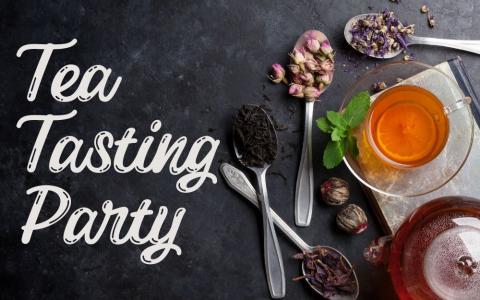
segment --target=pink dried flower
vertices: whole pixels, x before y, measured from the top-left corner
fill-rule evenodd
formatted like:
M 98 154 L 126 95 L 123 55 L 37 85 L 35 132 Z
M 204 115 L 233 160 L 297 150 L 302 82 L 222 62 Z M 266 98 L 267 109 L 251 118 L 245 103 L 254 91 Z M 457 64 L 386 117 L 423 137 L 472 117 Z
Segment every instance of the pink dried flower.
M 289 88 L 289 94 L 295 97 L 302 98 L 304 97 L 304 86 L 299 84 L 291 84 Z
M 321 52 L 326 55 L 329 55 L 333 53 L 333 50 L 329 42 L 327 40 L 323 42 L 322 41 L 320 48 Z
M 312 74 L 310 73 L 303 73 L 305 74 L 301 74 L 300 77 L 303 82 L 304 85 L 309 86 L 313 85 L 314 81 L 314 78 Z
M 319 83 L 323 83 L 324 85 L 328 85 L 332 82 L 331 81 L 330 77 L 328 73 L 324 73 L 324 74 L 319 75 L 316 77 L 316 81 Z
M 302 80 L 300 77 L 301 74 L 290 74 L 290 79 L 291 83 L 300 84 L 302 84 L 303 81 Z
M 325 72 L 329 72 L 333 71 L 334 67 L 334 66 L 331 60 L 326 60 L 320 63 L 320 65 L 321 70 L 323 70 Z
M 322 91 L 325 89 L 325 84 L 321 82 L 320 82 L 318 86 L 318 88 L 321 92 Z
M 294 49 L 293 52 L 289 53 L 289 55 L 292 60 L 292 62 L 299 65 L 304 63 L 305 61 L 305 57 L 303 53 L 296 49 Z
M 314 87 L 306 87 L 303 92 L 306 99 L 314 99 L 318 98 L 321 94 L 321 91 L 318 89 Z
M 320 67 L 316 60 L 312 59 L 311 60 L 307 60 L 305 63 L 305 67 L 309 70 L 312 71 L 316 71 L 320 70 Z
M 311 38 L 307 40 L 305 44 L 305 48 L 309 50 L 310 52 L 314 53 L 318 53 L 318 50 L 319 52 L 321 46 L 319 41 L 316 39 Z
M 301 70 L 300 66 L 296 64 L 289 64 L 287 67 L 290 73 L 290 74 L 297 75 L 295 74 L 300 74 Z
M 269 77 L 270 80 L 275 83 L 279 83 L 283 81 L 285 81 L 285 75 L 286 73 L 284 68 L 279 64 L 273 64 L 272 67 L 272 69 L 268 77 Z

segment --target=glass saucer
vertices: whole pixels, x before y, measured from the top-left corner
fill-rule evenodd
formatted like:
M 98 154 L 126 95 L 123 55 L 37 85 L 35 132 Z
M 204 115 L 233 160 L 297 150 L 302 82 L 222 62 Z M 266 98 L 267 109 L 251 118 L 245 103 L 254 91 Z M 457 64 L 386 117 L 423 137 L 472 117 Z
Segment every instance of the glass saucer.
M 358 180 L 373 190 L 391 196 L 400 196 L 407 197 L 423 195 L 438 189 L 446 184 L 457 174 L 464 164 L 471 150 L 474 134 L 474 119 L 469 105 L 449 114 L 449 135 L 445 146 L 436 158 L 426 164 L 412 168 L 399 168 L 391 166 L 379 158 L 369 144 L 365 127 L 365 122 L 356 128 L 353 133 L 357 138 L 357 144 L 360 152 L 357 158 L 347 154 L 344 159 L 346 165 Z M 445 106 L 453 105 L 459 100 L 466 97 L 455 81 L 447 62 L 436 67 L 418 62 L 408 61 L 399 61 L 382 65 L 366 73 L 349 90 L 343 100 L 340 110 L 344 108 L 352 96 L 362 91 L 371 91 L 373 85 L 379 82 L 385 82 L 388 87 L 399 85 L 413 85 L 426 89 L 435 95 Z M 382 92 L 370 96 L 373 100 Z

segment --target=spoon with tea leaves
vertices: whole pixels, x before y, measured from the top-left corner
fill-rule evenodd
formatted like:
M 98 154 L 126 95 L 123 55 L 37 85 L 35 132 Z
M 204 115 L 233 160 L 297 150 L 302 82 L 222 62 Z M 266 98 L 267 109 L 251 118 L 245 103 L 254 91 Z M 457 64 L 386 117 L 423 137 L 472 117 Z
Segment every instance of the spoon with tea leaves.
M 385 11 L 380 13 L 373 13 L 357 15 L 348 21 L 344 29 L 344 35 L 347 42 L 356 50 L 371 57 L 387 59 L 400 55 L 408 46 L 419 44 L 445 47 L 457 49 L 477 54 L 480 54 L 480 40 L 463 40 L 445 39 L 426 37 L 421 37 L 414 35 L 414 25 L 405 25 L 400 22 L 393 12 Z
M 264 252 L 266 275 L 270 293 L 272 298 L 283 298 L 285 295 L 285 282 L 284 269 L 282 257 L 271 215 L 266 183 L 266 173 L 277 154 L 277 138 L 274 126 L 266 112 L 258 106 L 252 105 L 244 105 L 240 110 L 234 121 L 234 130 L 233 137 L 235 153 L 238 159 L 244 166 L 252 171 L 256 176 L 258 187 L 258 192 L 255 196 L 260 204 L 262 214 L 264 243 Z
M 323 33 L 317 30 L 308 30 L 301 35 L 296 42 L 293 50 L 290 54 L 291 62 L 289 66 L 289 70 L 293 84 L 290 85 L 289 92 L 292 96 L 303 98 L 306 100 L 305 107 L 305 125 L 300 164 L 297 176 L 295 195 L 295 222 L 297 226 L 309 226 L 312 214 L 314 185 L 313 180 L 312 153 L 312 128 L 314 104 L 330 85 L 332 81 L 334 69 L 333 51 L 327 38 Z M 299 69 L 297 74 L 294 73 Z M 295 89 L 302 90 L 300 92 Z
M 294 231 L 271 209 L 272 220 L 275 224 L 302 252 L 293 257 L 302 260 L 302 271 L 303 275 L 293 279 L 296 280 L 305 279 L 312 289 L 326 299 L 339 300 L 352 300 L 357 299 L 359 292 L 359 285 L 357 277 L 352 265 L 342 253 L 333 247 L 325 246 L 310 246 Z M 259 207 L 255 189 L 242 171 L 226 163 L 221 163 L 220 170 L 228 185 L 243 196 L 253 204 Z M 331 274 L 328 281 L 325 275 L 327 273 Z

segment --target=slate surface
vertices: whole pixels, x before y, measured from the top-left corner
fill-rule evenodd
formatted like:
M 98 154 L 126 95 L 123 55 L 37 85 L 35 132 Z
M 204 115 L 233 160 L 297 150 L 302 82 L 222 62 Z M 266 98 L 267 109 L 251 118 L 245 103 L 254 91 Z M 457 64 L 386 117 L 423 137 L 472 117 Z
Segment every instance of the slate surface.
M 278 134 L 281 143 L 279 159 L 274 163 L 268 181 L 272 207 L 293 226 L 293 200 L 303 122 L 303 107 L 300 102 L 287 96 L 285 88 L 268 83 L 265 76 L 271 62 L 287 63 L 287 53 L 299 34 L 308 29 L 317 28 L 326 33 L 337 52 L 334 82 L 315 109 L 315 117 L 338 107 L 345 91 L 359 75 L 378 62 L 360 56 L 347 46 L 343 38 L 343 26 L 350 16 L 386 8 L 394 9 L 402 19 L 417 24 L 418 35 L 480 40 L 477 18 L 480 8 L 476 1 L 426 1 L 438 19 L 438 28 L 431 30 L 426 25 L 426 16 L 419 13 L 419 2 L 403 0 L 399 5 L 386 1 L 250 1 L 78 1 L 0 1 L 0 83 L 0 119 L 1 129 L 0 168 L 2 197 L 0 231 L 0 299 L 81 299 L 269 299 L 263 269 L 259 214 L 234 192 L 228 189 L 220 176 L 217 184 L 205 183 L 201 189 L 191 194 L 180 194 L 175 188 L 176 177 L 164 172 L 160 175 L 131 173 L 119 174 L 111 170 L 104 174 L 62 172 L 54 175 L 48 171 L 49 155 L 58 139 L 66 135 L 75 135 L 90 146 L 97 131 L 110 130 L 118 139 L 127 127 L 136 127 L 139 138 L 148 134 L 151 121 L 159 118 L 164 125 L 160 133 L 171 132 L 175 138 L 186 135 L 190 142 L 203 135 L 210 135 L 222 141 L 211 170 L 218 175 L 219 162 L 232 160 L 230 133 L 232 116 L 240 106 L 247 103 L 266 104 L 280 124 L 288 124 L 288 129 Z M 36 232 L 28 245 L 20 244 L 21 231 L 34 200 L 24 192 L 37 184 L 54 184 L 66 189 L 72 196 L 72 210 L 84 206 L 98 210 L 104 200 L 111 199 L 115 206 L 126 206 L 135 211 L 142 199 L 151 198 L 153 209 L 165 204 L 169 209 L 168 224 L 176 208 L 184 206 L 187 210 L 176 241 L 184 250 L 180 258 L 172 253 L 159 265 L 143 265 L 138 258 L 145 246 L 129 245 L 113 246 L 106 235 L 95 245 L 87 245 L 82 241 L 68 247 L 62 239 L 67 217 L 48 229 Z M 362 260 L 361 253 L 370 240 L 382 234 L 359 184 L 344 166 L 328 172 L 320 165 L 325 138 L 318 130 L 313 130 L 315 185 L 333 175 L 347 179 L 351 185 L 353 202 L 365 208 L 371 221 L 369 229 L 363 235 L 350 237 L 335 230 L 334 219 L 337 210 L 315 201 L 311 227 L 295 230 L 309 242 L 330 245 L 341 249 L 357 267 L 361 285 L 361 299 L 391 299 L 395 297 L 386 271 L 371 267 Z M 96 63 L 113 68 L 112 76 L 123 76 L 123 81 L 114 99 L 106 104 L 95 100 L 85 103 L 57 103 L 50 95 L 50 83 L 56 71 L 68 62 L 76 64 L 83 70 Z M 66 113 L 75 108 L 80 112 L 74 119 L 52 129 L 37 170 L 33 175 L 26 172 L 26 165 L 38 128 L 34 124 L 15 129 L 16 121 L 25 114 Z M 55 53 L 48 67 L 36 101 L 27 102 L 26 92 L 39 56 L 30 52 L 19 59 L 14 55 L 20 46 L 29 43 L 65 43 L 76 37 L 79 43 L 73 48 Z M 414 47 L 418 60 L 433 64 L 461 54 L 476 86 L 479 82 L 480 61 L 474 55 L 438 48 Z M 316 297 L 304 283 L 296 283 L 289 280 L 300 272 L 298 263 L 288 258 L 297 251 L 291 243 L 280 237 L 287 278 L 287 299 L 312 299 Z M 46 207 L 44 217 L 56 207 Z

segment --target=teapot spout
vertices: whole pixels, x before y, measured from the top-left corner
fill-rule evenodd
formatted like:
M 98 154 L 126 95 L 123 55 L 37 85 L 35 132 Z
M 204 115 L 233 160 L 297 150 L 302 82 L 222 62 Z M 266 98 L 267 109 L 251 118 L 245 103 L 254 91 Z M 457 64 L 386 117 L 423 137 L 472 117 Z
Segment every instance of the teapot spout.
M 383 236 L 371 241 L 368 247 L 364 249 L 363 254 L 364 259 L 371 264 L 375 266 L 383 266 L 388 265 L 388 259 L 390 250 L 390 246 L 393 239 L 394 238 L 390 235 L 387 236 Z

